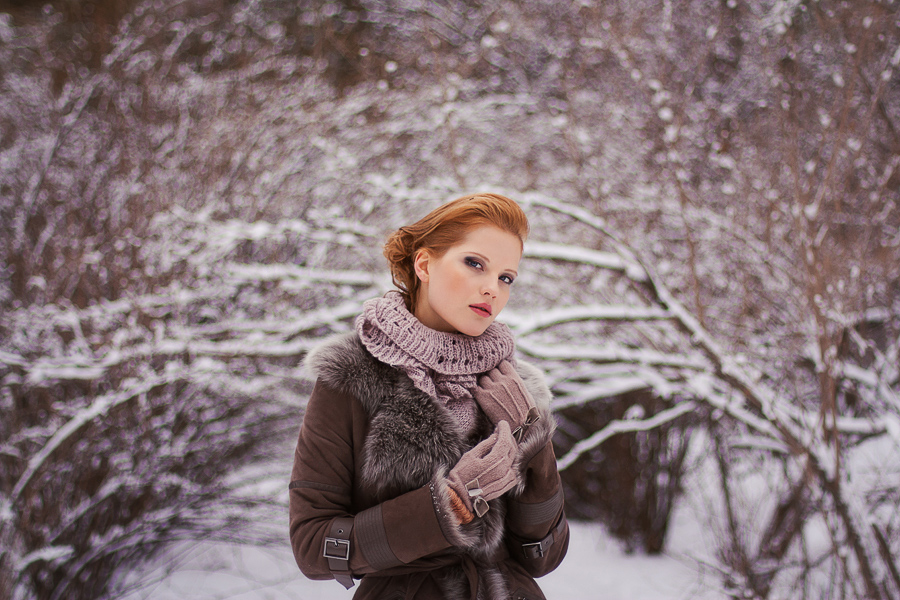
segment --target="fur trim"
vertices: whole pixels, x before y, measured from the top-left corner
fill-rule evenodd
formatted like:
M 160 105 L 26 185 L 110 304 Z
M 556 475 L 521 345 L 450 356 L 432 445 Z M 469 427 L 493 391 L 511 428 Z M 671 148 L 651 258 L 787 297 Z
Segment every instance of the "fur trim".
M 541 418 L 529 428 L 519 444 L 515 461 L 515 467 L 517 474 L 517 485 L 508 493 L 513 497 L 518 497 L 524 492 L 526 484 L 526 472 L 531 459 L 552 440 L 553 434 L 556 428 L 556 421 L 550 410 L 550 403 L 552 395 L 546 383 L 542 372 L 535 367 L 519 360 L 517 370 L 525 385 L 534 398 L 536 406 Z
M 539 452 L 551 441 L 556 424 L 551 415 L 542 414 L 541 419 L 529 428 L 518 447 L 514 464 L 517 474 L 517 484 L 508 493 L 514 498 L 519 496 L 525 491 L 526 483 L 526 474 L 529 464 L 534 456 Z
M 449 599 L 462 599 L 470 597 L 469 587 L 469 583 L 465 573 L 461 567 L 457 566 L 451 566 L 443 569 L 443 572 L 437 582 L 442 592 L 443 597 Z M 502 599 L 502 596 L 497 597 Z
M 504 576 L 496 567 L 481 563 L 474 563 L 478 573 L 478 588 L 475 595 L 476 600 L 506 600 L 510 598 L 508 586 Z M 463 568 L 458 566 L 445 567 L 437 582 L 444 598 L 456 600 L 468 598 L 472 596 L 468 579 Z
M 303 368 L 315 379 L 320 379 L 331 387 L 345 392 L 357 398 L 369 412 L 380 402 L 379 392 L 392 385 L 399 378 L 399 373 L 387 365 L 374 360 L 365 350 L 355 333 L 336 334 L 325 339 L 322 343 L 309 351 L 303 362 Z
M 550 414 L 550 403 L 552 399 L 552 394 L 546 382 L 543 372 L 536 367 L 524 361 L 518 360 L 516 363 L 516 369 L 526 388 L 531 394 L 537 407 L 543 416 L 544 413 Z
M 483 517 L 474 519 L 466 524 L 459 524 L 456 519 L 451 508 L 449 487 L 445 479 L 446 471 L 442 469 L 435 476 L 433 482 L 435 499 L 439 504 L 438 514 L 442 530 L 447 538 L 454 546 L 465 549 L 473 558 L 487 558 L 499 547 L 503 540 L 506 509 L 505 502 L 502 497 L 488 502 L 490 508 Z
M 491 567 L 479 566 L 479 589 L 477 595 L 477 600 L 505 599 L 509 597 L 509 592 L 507 584 L 502 574 L 498 569 Z

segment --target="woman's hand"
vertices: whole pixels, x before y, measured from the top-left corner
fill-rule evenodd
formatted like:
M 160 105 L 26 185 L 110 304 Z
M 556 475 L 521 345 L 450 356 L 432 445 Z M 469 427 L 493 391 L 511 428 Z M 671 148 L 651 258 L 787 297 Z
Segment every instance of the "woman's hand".
M 517 475 L 513 465 L 517 452 L 517 444 L 511 433 L 509 424 L 501 421 L 497 426 L 493 434 L 463 455 L 447 476 L 448 485 L 462 502 L 468 511 L 481 517 L 489 510 L 488 501 L 501 496 L 517 484 Z
M 520 442 L 527 428 L 540 418 L 532 396 L 525 388 L 524 383 L 513 366 L 509 361 L 504 360 L 500 365 L 479 378 L 478 385 L 473 392 L 475 399 L 492 423 L 497 424 L 503 421 L 507 421 L 512 429 L 513 437 Z

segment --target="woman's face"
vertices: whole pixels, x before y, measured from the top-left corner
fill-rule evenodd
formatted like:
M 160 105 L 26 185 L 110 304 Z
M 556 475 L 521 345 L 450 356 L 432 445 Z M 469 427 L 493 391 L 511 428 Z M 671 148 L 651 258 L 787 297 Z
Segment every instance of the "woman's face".
M 414 315 L 426 326 L 439 331 L 461 333 L 472 336 L 480 336 L 505 306 L 509 298 L 511 285 L 516 276 L 522 253 L 520 239 L 516 236 L 491 225 L 484 225 L 472 230 L 458 243 L 450 248 L 440 257 L 431 256 L 425 251 L 420 251 L 415 258 L 415 271 L 421 282 Z

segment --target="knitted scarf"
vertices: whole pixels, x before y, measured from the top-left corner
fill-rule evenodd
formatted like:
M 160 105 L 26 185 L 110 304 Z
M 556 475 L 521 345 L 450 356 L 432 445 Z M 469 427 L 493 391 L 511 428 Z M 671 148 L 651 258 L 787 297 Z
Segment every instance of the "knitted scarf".
M 400 293 L 390 293 L 382 297 L 366 301 L 355 323 L 357 332 L 364 346 L 378 360 L 399 369 L 409 376 L 417 388 L 444 403 L 468 434 L 475 425 L 476 405 L 470 390 L 476 387 L 478 375 L 493 369 L 505 359 L 513 361 L 514 345 L 512 334 L 505 324 L 493 322 L 478 338 L 458 333 L 441 332 L 427 327 L 408 311 Z

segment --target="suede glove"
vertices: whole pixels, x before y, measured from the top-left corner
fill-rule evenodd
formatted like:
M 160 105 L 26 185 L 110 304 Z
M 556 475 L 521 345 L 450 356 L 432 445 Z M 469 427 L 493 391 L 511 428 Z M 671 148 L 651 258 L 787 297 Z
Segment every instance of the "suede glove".
M 492 423 L 497 424 L 502 421 L 509 422 L 515 441 L 520 441 L 528 428 L 540 418 L 533 399 L 513 365 L 505 359 L 495 368 L 479 378 L 473 393 L 475 399 Z
M 508 423 L 500 422 L 495 429 L 494 433 L 463 455 L 447 476 L 447 484 L 464 504 L 467 510 L 481 517 L 489 510 L 488 500 L 492 500 L 501 496 L 517 484 L 517 475 L 513 465 L 517 452 L 517 443 L 513 437 Z

